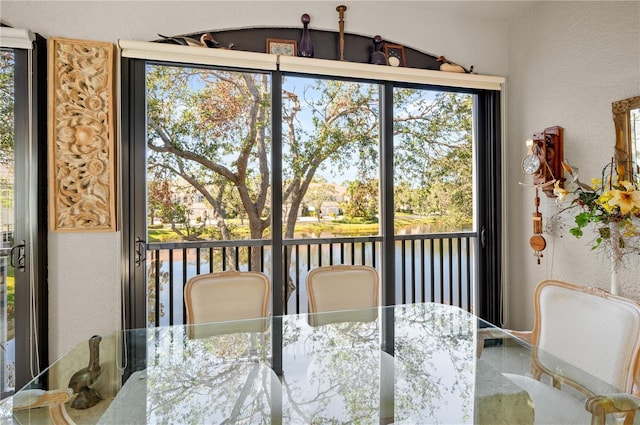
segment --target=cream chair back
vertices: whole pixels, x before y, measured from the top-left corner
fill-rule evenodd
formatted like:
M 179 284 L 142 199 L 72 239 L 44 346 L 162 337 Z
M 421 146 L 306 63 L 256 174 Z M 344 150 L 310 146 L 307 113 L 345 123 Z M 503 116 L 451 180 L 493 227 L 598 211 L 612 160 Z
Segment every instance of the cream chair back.
M 225 271 L 194 276 L 187 283 L 184 288 L 184 300 L 186 308 L 188 324 L 198 324 L 214 322 L 231 321 L 267 317 L 269 313 L 269 306 L 271 287 L 268 277 L 264 273 L 256 272 Z M 267 320 L 238 323 L 239 328 L 233 326 L 229 329 L 229 333 L 236 329 L 243 330 L 242 325 L 249 325 L 246 331 L 257 331 L 264 330 Z
M 331 311 L 341 311 L 372 308 L 378 306 L 379 294 L 379 275 L 374 267 L 363 265 L 336 265 L 320 267 L 310 270 L 306 278 L 306 285 L 309 302 L 309 313 L 319 313 Z M 377 316 L 377 310 L 368 310 L 360 317 L 350 316 L 348 320 L 374 320 Z M 315 325 L 320 324 L 317 320 L 323 316 L 312 316 L 311 321 Z
M 534 298 L 535 322 L 532 334 L 532 343 L 545 352 L 562 359 L 591 374 L 613 385 L 630 393 L 640 394 L 637 387 L 640 370 L 640 306 L 634 301 L 613 295 L 598 289 L 588 288 L 554 280 L 542 281 L 537 287 Z M 535 378 L 553 366 L 546 363 L 543 353 L 531 359 Z

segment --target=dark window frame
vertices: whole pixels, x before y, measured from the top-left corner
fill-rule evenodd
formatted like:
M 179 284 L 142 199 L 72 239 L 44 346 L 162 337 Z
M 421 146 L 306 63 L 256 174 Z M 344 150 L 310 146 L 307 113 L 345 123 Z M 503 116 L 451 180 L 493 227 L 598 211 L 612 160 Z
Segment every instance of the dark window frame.
M 48 320 L 47 247 L 48 243 L 47 156 L 47 62 L 46 39 L 36 34 L 33 49 L 29 50 L 15 48 L 15 103 L 14 110 L 15 132 L 15 155 L 17 164 L 29 164 L 29 169 L 15 167 L 15 182 L 34 182 L 36 187 L 15 188 L 15 217 L 34 217 L 16 221 L 14 232 L 14 244 L 25 241 L 25 263 L 34 265 L 22 278 L 16 270 L 15 300 L 16 304 L 15 329 L 16 340 L 15 349 L 16 368 L 15 373 L 16 391 L 33 379 L 32 370 L 36 373 L 48 367 Z M 36 307 L 31 318 L 31 298 Z M 36 212 L 28 212 L 29 205 L 35 205 Z M 30 327 L 31 321 L 35 322 L 35 328 Z M 29 252 L 29 247 L 33 247 L 33 252 Z M 28 68 L 31 60 L 32 69 Z M 26 143 L 16 143 L 20 140 Z M 32 173 L 30 179 L 28 173 Z
M 477 255 L 476 274 L 477 278 L 476 315 L 490 322 L 498 324 L 500 318 L 502 282 L 502 199 L 500 115 L 501 93 L 496 90 L 478 89 L 357 79 L 357 81 L 372 82 L 381 85 L 381 158 L 393 157 L 393 89 L 406 87 L 468 93 L 474 95 L 474 122 L 477 147 L 476 168 L 479 179 L 476 189 L 477 209 Z M 144 189 L 138 182 L 146 180 L 145 169 L 136 161 L 145 157 L 146 138 L 145 75 L 147 62 L 179 66 L 201 66 L 192 64 L 153 61 L 131 58 L 122 58 L 122 146 L 123 186 L 122 201 L 124 214 L 123 221 L 123 277 L 125 318 L 123 325 L 126 330 L 146 327 L 146 285 L 137 282 L 146 282 L 146 266 L 135 261 L 137 247 L 146 247 L 145 234 L 141 231 L 146 228 L 146 214 L 139 214 L 137 218 L 126 212 L 146 210 Z M 383 238 L 382 280 L 383 284 L 381 302 L 384 306 L 396 304 L 394 288 L 383 283 L 395 280 L 393 216 L 393 161 L 381 161 L 381 196 L 382 212 L 381 227 Z M 282 162 L 273 158 L 281 158 L 282 121 L 281 108 L 282 77 L 297 73 L 244 69 L 232 69 L 241 72 L 269 72 L 272 80 L 272 197 L 274 204 L 282 201 L 281 182 Z M 281 210 L 275 208 L 272 212 L 273 281 L 283 281 L 282 226 Z M 283 289 L 281 285 L 273 285 L 273 316 L 283 314 Z M 129 347 L 131 370 L 136 370 L 135 357 L 144 358 L 145 347 Z M 274 349 L 273 366 L 277 373 L 281 368 L 282 357 Z M 334 76 L 303 74 L 307 77 L 341 79 Z M 279 336 L 278 323 L 274 319 L 272 335 Z M 393 330 L 387 328 L 385 338 L 393 338 Z M 274 348 L 281 342 L 273 339 Z

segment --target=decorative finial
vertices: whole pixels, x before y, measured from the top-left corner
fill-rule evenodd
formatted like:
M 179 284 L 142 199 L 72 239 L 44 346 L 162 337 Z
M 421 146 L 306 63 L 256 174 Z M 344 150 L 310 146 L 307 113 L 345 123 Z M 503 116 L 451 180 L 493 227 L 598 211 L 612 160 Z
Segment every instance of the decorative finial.
M 335 8 L 339 13 L 339 58 L 342 62 L 344 59 L 344 13 L 348 8 L 344 5 L 340 5 Z

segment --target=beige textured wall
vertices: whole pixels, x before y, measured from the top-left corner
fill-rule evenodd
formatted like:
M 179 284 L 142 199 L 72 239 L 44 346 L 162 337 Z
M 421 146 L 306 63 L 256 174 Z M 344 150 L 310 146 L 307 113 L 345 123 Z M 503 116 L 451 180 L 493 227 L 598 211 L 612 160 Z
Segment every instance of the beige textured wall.
M 588 2 L 541 2 L 509 26 L 508 121 L 508 178 L 505 185 L 508 195 L 509 286 L 507 323 L 513 328 L 529 329 L 533 322 L 532 294 L 537 282 L 544 279 L 559 279 L 587 286 L 610 288 L 610 271 L 608 261 L 590 250 L 587 240 L 577 240 L 567 233 L 562 237 L 545 235 L 548 245 L 541 265 L 537 265 L 528 244 L 531 233 L 531 214 L 533 210 L 533 189 L 520 187 L 518 183 L 521 177 L 520 161 L 526 152 L 525 140 L 535 133 L 555 124 L 565 129 L 565 158 L 579 168 L 584 181 L 589 181 L 591 176 L 599 175 L 603 166 L 612 155 L 615 138 L 611 109 L 612 101 L 640 95 L 640 2 Z M 640 300 L 640 267 L 634 258 L 630 268 L 621 273 L 624 294 Z M 541 211 L 546 218 L 556 211 L 554 201 L 543 196 Z

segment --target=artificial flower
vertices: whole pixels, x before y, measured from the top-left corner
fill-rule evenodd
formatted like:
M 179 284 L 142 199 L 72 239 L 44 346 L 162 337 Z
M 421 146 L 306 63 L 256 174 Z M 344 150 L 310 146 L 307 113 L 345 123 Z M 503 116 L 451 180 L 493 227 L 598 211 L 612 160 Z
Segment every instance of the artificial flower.
M 593 228 L 592 250 L 604 251 L 616 268 L 622 264 L 627 253 L 640 253 L 640 233 L 637 222 L 640 218 L 640 193 L 637 182 L 625 180 L 624 167 L 613 162 L 603 168 L 601 177 L 591 178 L 591 186 L 583 184 L 578 180 L 577 169 L 569 166 L 572 179 L 562 189 L 556 181 L 554 189 L 558 201 L 559 211 L 550 221 L 555 223 L 561 217 L 571 216 L 575 225 L 569 229 L 569 233 L 578 238 L 583 237 L 587 229 Z
M 634 190 L 633 184 L 627 181 L 622 181 L 619 185 L 626 190 L 613 189 L 609 192 L 611 195 L 608 205 L 619 208 L 622 215 L 626 215 L 635 208 L 636 210 L 640 209 L 640 191 Z
M 560 186 L 560 182 L 561 181 L 557 180 L 554 184 L 554 193 L 556 196 L 558 200 L 562 201 L 570 192 Z

